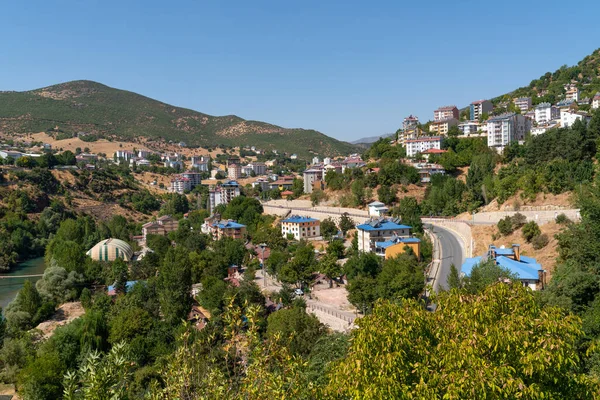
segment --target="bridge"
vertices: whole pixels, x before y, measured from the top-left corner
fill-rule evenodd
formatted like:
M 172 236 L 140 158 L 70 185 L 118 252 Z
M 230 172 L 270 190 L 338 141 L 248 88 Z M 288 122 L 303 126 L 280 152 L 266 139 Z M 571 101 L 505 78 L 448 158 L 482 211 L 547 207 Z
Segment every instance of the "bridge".
M 41 277 L 44 275 L 42 274 L 33 274 L 29 275 L 0 275 L 0 279 L 11 279 L 24 278 Z

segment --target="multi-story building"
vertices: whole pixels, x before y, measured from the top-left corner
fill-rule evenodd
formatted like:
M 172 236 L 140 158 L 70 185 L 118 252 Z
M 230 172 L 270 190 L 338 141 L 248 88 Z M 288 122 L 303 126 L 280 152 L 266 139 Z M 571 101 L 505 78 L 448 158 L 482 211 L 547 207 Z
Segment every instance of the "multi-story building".
M 143 149 L 137 151 L 137 157 L 142 158 L 146 158 L 152 154 L 153 154 L 153 152 L 149 150 Z
M 436 174 L 445 175 L 445 168 L 439 164 L 429 163 L 415 163 L 411 165 L 418 170 L 421 182 L 422 183 L 427 183 L 431 182 L 431 177 Z
M 423 152 L 430 149 L 441 149 L 442 137 L 440 136 L 422 136 L 422 137 L 415 139 L 406 140 L 405 144 L 406 148 L 407 156 L 412 157 L 419 153 Z
M 490 118 L 487 123 L 488 129 L 488 146 L 500 152 L 504 149 L 504 147 L 514 141 L 524 140 L 526 133 L 530 131 L 530 120 L 521 115 L 513 113 L 508 113 L 496 117 Z
M 560 123 L 559 122 L 551 121 L 552 122 L 541 124 L 537 125 L 539 126 L 533 127 L 531 129 L 531 135 L 533 136 L 537 136 L 542 134 L 548 131 L 548 130 L 560 127 Z
M 458 119 L 454 118 L 442 120 L 431 122 L 429 128 L 430 132 L 438 135 L 445 136 L 448 134 L 449 129 L 453 126 L 457 126 L 459 123 Z
M 408 131 L 416 129 L 418 127 L 419 121 L 417 117 L 412 115 L 408 115 L 410 116 L 404 118 L 403 123 L 403 131 Z
M 565 95 L 565 99 L 570 100 L 572 100 L 576 102 L 580 100 L 579 99 L 580 92 L 576 85 L 574 84 L 568 84 L 564 86 L 565 91 L 566 91 Z
M 142 225 L 142 233 L 143 241 L 145 242 L 148 235 L 159 235 L 166 236 L 170 232 L 174 231 L 178 229 L 178 220 L 174 218 L 169 215 L 160 216 L 156 221 L 152 221 Z
M 593 109 L 599 109 L 600 107 L 600 92 L 599 92 L 593 97 L 592 102 L 591 106 L 592 108 Z
M 235 180 L 231 180 L 215 187 L 211 187 L 209 190 L 208 205 L 208 209 L 210 212 L 212 214 L 216 206 L 222 204 L 227 204 L 234 198 L 240 196 L 240 186 Z
M 208 172 L 209 170 L 209 161 L 207 157 L 201 156 L 193 156 L 190 158 L 191 164 L 191 168 L 195 169 L 201 172 Z
M 170 191 L 174 193 L 177 193 L 182 194 L 192 189 L 192 185 L 190 179 L 180 176 L 175 176 L 175 177 L 171 179 L 170 187 Z
M 319 164 L 320 162 L 320 161 L 318 157 L 316 156 L 314 157 L 313 158 L 311 163 L 312 165 Z
M 308 194 L 312 193 L 315 182 L 319 182 L 324 180 L 324 173 L 322 168 L 311 168 L 304 171 L 303 175 L 304 187 L 304 192 Z
M 411 226 L 401 224 L 400 219 L 396 218 L 380 217 L 382 218 L 372 218 L 363 224 L 357 225 L 358 250 L 362 252 L 377 252 L 377 243 L 387 242 L 391 242 L 397 239 L 407 239 L 411 237 Z
M 444 121 L 445 120 L 454 119 L 459 120 L 459 109 L 454 105 L 450 105 L 452 106 L 447 106 L 441 107 L 434 111 L 434 122 Z
M 309 239 L 319 237 L 321 236 L 320 231 L 320 221 L 316 219 L 297 215 L 293 215 L 281 221 L 281 232 L 285 238 L 288 234 L 292 234 L 296 240 Z
M 266 164 L 262 162 L 254 162 L 249 164 L 246 166 L 250 167 L 252 172 L 256 175 L 265 175 L 266 173 Z
M 478 132 L 480 125 L 477 121 L 466 121 L 468 122 L 459 123 L 457 128 L 461 131 L 462 135 L 468 135 L 475 134 Z
M 241 176 L 241 168 L 240 164 L 236 163 L 228 163 L 227 169 L 228 175 L 228 179 L 232 180 L 236 180 L 240 178 Z
M 570 109 L 560 109 L 560 124 L 562 128 L 570 127 L 578 120 L 582 120 L 585 124 L 591 119 L 590 115 L 585 112 L 578 111 Z
M 539 124 L 543 124 L 553 120 L 556 120 L 560 118 L 560 112 L 558 108 L 554 106 L 547 102 L 541 103 L 536 106 L 535 111 L 535 121 Z
M 128 162 L 136 155 L 131 151 L 127 150 L 117 150 L 114 154 L 114 159 L 117 160 L 124 160 Z
M 520 108 L 521 113 L 524 113 L 528 111 L 532 106 L 532 101 L 531 97 L 520 97 L 518 98 L 514 98 L 513 101 L 516 107 Z
M 416 116 L 410 115 L 409 116 L 404 118 L 403 123 L 403 131 L 407 131 L 414 130 L 418 127 L 419 121 L 419 120 Z
M 473 102 L 470 106 L 470 120 L 474 120 L 478 121 L 482 115 L 482 114 L 486 113 L 490 113 L 493 109 L 493 104 L 488 100 L 480 100 Z
M 202 178 L 202 174 L 198 172 L 191 171 L 187 171 L 180 174 L 181 177 L 189 179 L 193 188 L 194 187 L 201 184 Z
M 222 238 L 227 237 L 234 239 L 244 239 L 246 232 L 246 226 L 235 221 L 229 220 L 224 221 L 220 221 L 214 222 L 211 226 L 211 233 L 214 239 L 218 240 Z

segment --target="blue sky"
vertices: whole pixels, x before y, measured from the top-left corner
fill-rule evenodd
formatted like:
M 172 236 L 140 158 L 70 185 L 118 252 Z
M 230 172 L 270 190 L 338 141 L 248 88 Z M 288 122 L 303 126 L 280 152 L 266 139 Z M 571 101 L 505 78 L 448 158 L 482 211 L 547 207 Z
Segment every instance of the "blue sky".
M 214 115 L 234 114 L 287 127 L 312 128 L 345 141 L 395 131 L 407 114 L 415 114 L 425 121 L 432 118 L 434 108 L 454 103 L 461 108 L 476 99 L 492 97 L 528 83 L 533 79 L 564 64 L 572 65 L 600 46 L 600 2 L 584 0 L 575 3 L 531 0 L 488 3 L 477 1 L 300 1 L 111 1 L 38 1 L 2 3 L 0 22 L 0 90 L 27 90 L 76 79 L 88 79 Z

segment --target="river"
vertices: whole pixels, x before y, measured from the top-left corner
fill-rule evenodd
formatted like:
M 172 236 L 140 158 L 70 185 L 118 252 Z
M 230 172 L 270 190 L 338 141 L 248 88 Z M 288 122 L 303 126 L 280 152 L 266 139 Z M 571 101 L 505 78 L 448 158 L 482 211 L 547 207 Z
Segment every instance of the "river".
M 39 277 L 33 277 L 31 278 L 16 278 L 0 279 L 0 306 L 4 309 L 15 297 L 20 289 L 23 287 L 25 280 L 29 280 L 34 283 L 41 278 Z M 22 263 L 13 268 L 9 273 L 0 273 L 0 277 L 5 276 L 25 275 L 36 274 L 42 274 L 45 269 L 45 264 L 43 256 L 38 258 L 32 259 Z

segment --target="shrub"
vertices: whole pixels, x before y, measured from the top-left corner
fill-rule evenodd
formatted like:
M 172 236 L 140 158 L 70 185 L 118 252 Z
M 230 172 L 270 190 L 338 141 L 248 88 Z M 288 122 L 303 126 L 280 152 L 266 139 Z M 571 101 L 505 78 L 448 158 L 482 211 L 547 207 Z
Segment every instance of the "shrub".
M 541 231 L 538 225 L 535 221 L 530 221 L 523 226 L 522 233 L 523 237 L 527 242 L 531 242 L 533 238 L 541 235 Z
M 563 212 L 556 217 L 555 222 L 559 224 L 567 224 L 572 222 Z
M 526 225 L 525 224 L 527 220 L 526 216 L 522 214 L 517 212 L 511 218 L 513 229 L 514 230 L 518 229 L 524 225 Z
M 549 243 L 549 239 L 547 234 L 540 234 L 536 236 L 531 240 L 534 249 L 538 250 L 543 248 Z
M 504 236 L 511 234 L 514 231 L 513 224 L 512 220 L 510 216 L 508 216 L 503 218 L 498 222 L 497 226 L 500 233 Z

